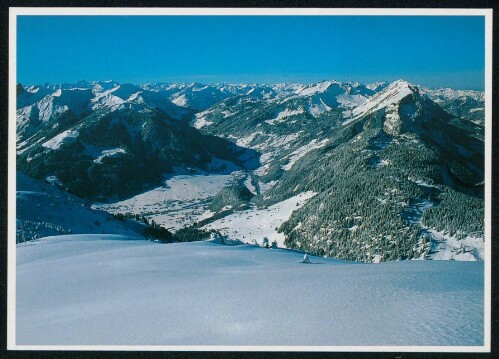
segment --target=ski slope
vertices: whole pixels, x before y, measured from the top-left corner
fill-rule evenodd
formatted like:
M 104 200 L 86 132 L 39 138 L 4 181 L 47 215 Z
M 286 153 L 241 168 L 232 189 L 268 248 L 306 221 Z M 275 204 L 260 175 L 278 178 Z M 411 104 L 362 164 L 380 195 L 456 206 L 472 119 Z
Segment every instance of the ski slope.
M 287 346 L 364 346 L 379 345 L 402 346 L 483 346 L 484 321 L 483 306 L 483 262 L 431 261 L 410 261 L 363 264 L 309 256 L 313 264 L 300 263 L 304 253 L 281 249 L 266 249 L 250 245 L 226 246 L 209 242 L 198 242 L 164 245 L 122 236 L 100 235 L 74 235 L 49 237 L 17 246 L 16 345 L 90 345 Z

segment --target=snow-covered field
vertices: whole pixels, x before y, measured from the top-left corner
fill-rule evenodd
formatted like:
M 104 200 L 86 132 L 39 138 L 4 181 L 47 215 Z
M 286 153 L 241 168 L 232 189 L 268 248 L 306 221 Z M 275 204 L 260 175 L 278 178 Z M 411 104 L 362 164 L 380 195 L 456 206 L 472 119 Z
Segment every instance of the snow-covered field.
M 429 257 L 434 260 L 454 260 L 469 261 L 484 260 L 485 256 L 485 242 L 483 237 L 479 237 L 467 236 L 460 240 L 447 234 L 444 234 L 443 231 L 439 232 L 433 229 L 427 229 L 428 233 L 432 238 L 432 250 L 433 252 Z
M 235 212 L 225 217 L 208 224 L 202 228 L 209 230 L 214 229 L 231 238 L 247 243 L 253 243 L 262 244 L 263 238 L 267 237 L 270 245 L 275 240 L 278 247 L 285 248 L 284 241 L 284 234 L 276 232 L 276 228 L 280 227 L 291 215 L 293 211 L 301 207 L 309 199 L 316 194 L 312 192 L 305 192 L 263 209 L 254 208 L 247 210 Z
M 309 256 L 313 264 L 300 263 L 304 253 L 281 249 L 266 249 L 252 245 L 226 246 L 208 242 L 197 242 L 165 245 L 118 236 L 102 235 L 74 235 L 45 238 L 17 246 L 16 331 L 16 345 L 133 345 L 324 346 L 388 345 L 393 346 L 482 346 L 484 341 L 483 262 L 431 261 L 406 261 L 375 264 L 363 264 Z
M 194 222 L 205 218 L 208 206 L 208 200 L 216 194 L 225 186 L 244 175 L 240 171 L 236 171 L 229 174 L 191 175 L 178 175 L 165 180 L 164 185 L 122 201 L 106 204 L 95 204 L 93 208 L 107 211 L 111 213 L 128 213 L 144 215 L 150 219 L 163 226 L 175 230 L 190 225 Z

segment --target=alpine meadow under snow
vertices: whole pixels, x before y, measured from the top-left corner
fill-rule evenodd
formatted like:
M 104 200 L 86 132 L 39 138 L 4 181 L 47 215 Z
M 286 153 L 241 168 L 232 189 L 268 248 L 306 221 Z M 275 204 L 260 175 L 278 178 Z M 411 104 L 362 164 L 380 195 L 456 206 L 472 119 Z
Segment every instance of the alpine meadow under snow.
M 484 207 L 484 92 L 447 89 L 432 89 L 401 81 L 364 84 L 353 82 L 325 81 L 312 84 L 122 84 L 112 81 L 36 86 L 17 85 L 16 345 L 342 346 L 484 346 L 484 270 L 485 246 Z

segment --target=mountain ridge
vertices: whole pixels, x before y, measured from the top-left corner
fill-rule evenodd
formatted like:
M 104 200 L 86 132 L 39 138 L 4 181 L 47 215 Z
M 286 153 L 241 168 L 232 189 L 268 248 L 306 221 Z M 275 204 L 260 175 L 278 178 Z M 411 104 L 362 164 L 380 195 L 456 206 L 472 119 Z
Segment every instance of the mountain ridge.
M 480 93 L 443 89 L 434 91 L 400 80 L 364 85 L 353 82 L 325 81 L 306 85 L 293 83 L 260 85 L 236 84 L 205 85 L 200 83 L 180 84 L 153 83 L 140 85 L 122 84 L 112 81 L 47 86 L 43 88 L 18 86 L 19 108 L 17 112 L 18 168 L 39 179 L 54 178 L 70 191 L 88 199 L 109 202 L 99 208 L 128 212 L 133 201 L 155 201 L 149 205 L 143 202 L 140 208 L 152 208 L 146 215 L 164 225 L 179 224 L 224 231 L 224 218 L 235 212 L 259 215 L 262 210 L 303 193 L 314 193 L 275 228 L 265 228 L 271 238 L 284 236 L 285 246 L 317 254 L 362 261 L 420 258 L 470 258 L 455 252 L 454 242 L 481 249 L 483 225 L 484 144 L 483 112 L 475 110 L 484 104 Z M 176 189 L 181 185 L 193 186 L 205 180 L 220 173 L 215 186 L 198 187 L 203 199 L 168 200 L 168 180 Z M 240 231 L 251 238 L 235 238 L 244 241 L 262 241 L 249 231 Z M 165 194 L 163 201 L 155 199 L 148 189 Z M 457 101 L 464 101 L 471 106 L 454 111 Z M 481 259 L 480 249 L 476 249 L 472 258 Z M 182 173 L 186 178 L 175 180 L 176 173 Z M 229 182 L 225 176 L 234 173 Z

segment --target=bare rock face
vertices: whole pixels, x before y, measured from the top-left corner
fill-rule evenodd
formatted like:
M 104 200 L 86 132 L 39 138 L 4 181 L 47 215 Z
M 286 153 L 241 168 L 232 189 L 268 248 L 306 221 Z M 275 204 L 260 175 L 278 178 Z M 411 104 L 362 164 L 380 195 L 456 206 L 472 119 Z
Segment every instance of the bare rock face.
M 402 130 L 402 123 L 401 119 L 399 115 L 399 108 L 398 104 L 389 104 L 386 108 L 385 120 L 383 124 L 383 128 L 384 132 L 391 136 L 395 136 L 400 134 Z

